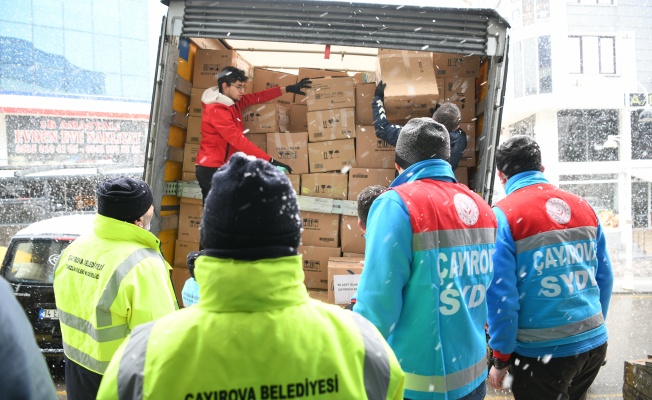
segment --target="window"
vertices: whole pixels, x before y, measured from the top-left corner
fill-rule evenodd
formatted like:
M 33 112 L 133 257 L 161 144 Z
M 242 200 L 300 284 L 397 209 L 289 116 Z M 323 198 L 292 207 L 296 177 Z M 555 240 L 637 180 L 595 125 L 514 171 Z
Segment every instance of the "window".
M 560 162 L 582 162 L 605 161 L 618 161 L 618 149 L 604 148 L 603 145 L 609 135 L 618 135 L 618 110 L 562 110 L 557 113 L 558 131 L 559 138 L 558 145 Z
M 568 3 L 580 4 L 585 5 L 615 5 L 615 0 L 568 0 Z
M 571 73 L 582 74 L 616 74 L 615 36 L 569 36 L 569 65 Z
M 643 123 L 639 122 L 640 114 L 646 109 L 641 109 L 630 111 L 631 131 L 631 158 L 634 160 L 652 160 L 652 141 L 650 138 L 650 132 L 652 132 L 652 122 L 647 122 Z
M 549 36 L 542 36 L 537 38 L 529 38 L 515 44 L 514 55 L 515 68 L 514 71 L 514 89 L 515 97 L 519 97 L 552 92 L 552 71 L 551 44 Z
M 509 126 L 510 136 L 521 135 L 528 136 L 534 138 L 535 135 L 534 128 L 536 124 L 536 115 L 531 115 L 531 116 L 521 120 Z

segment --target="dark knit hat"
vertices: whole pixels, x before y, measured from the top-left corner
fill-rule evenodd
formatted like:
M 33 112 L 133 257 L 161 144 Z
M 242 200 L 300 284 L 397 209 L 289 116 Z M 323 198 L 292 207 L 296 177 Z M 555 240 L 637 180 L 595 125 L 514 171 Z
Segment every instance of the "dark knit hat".
M 423 117 L 425 118 L 413 118 L 401 129 L 395 150 L 395 161 L 401 168 L 405 169 L 418 162 L 429 159 L 440 159 L 448 161 L 450 157 L 450 141 L 449 134 L 445 127 L 431 118 Z
M 148 184 L 141 180 L 128 177 L 121 177 L 110 179 L 100 183 L 96 191 L 97 198 L 98 214 L 108 217 L 127 222 L 132 223 L 137 220 L 145 214 L 153 204 L 153 196 Z
M 245 259 L 250 260 L 298 254 L 302 225 L 296 195 L 288 178 L 279 170 L 268 162 L 239 152 L 231 156 L 228 163 L 217 170 L 213 176 L 211 189 L 206 198 L 200 230 L 201 242 L 205 254 L 223 258 Z

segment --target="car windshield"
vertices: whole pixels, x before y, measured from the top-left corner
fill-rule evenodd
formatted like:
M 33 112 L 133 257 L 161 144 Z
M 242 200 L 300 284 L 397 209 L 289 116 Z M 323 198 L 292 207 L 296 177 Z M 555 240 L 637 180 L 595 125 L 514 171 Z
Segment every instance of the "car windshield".
M 43 239 L 31 240 L 27 238 L 23 240 L 18 240 L 14 242 L 5 258 L 7 266 L 5 270 L 5 278 L 11 282 L 20 283 L 26 282 L 51 283 L 53 282 L 54 271 L 60 256 L 64 249 L 72 242 L 72 238 L 52 239 Z

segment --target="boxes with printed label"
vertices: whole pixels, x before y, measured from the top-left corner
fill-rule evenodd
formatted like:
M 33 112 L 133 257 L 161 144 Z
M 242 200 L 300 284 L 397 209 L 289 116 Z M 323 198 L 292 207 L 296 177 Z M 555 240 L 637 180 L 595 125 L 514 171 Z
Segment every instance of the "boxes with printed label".
M 308 143 L 309 173 L 333 171 L 341 171 L 343 167 L 355 165 L 355 150 L 354 139 L 345 139 L 339 140 L 312 143 Z
M 267 133 L 267 152 L 271 157 L 280 161 L 290 166 L 293 174 L 301 174 L 309 172 L 308 154 L 308 132 L 302 132 L 292 133 L 287 132 L 283 133 Z
M 301 174 L 301 188 L 300 195 L 315 197 L 329 198 L 341 200 L 347 199 L 348 176 L 345 174 L 335 172 L 335 173 Z
M 305 246 L 339 247 L 338 241 L 339 235 L 339 220 L 340 214 L 321 213 L 306 211 L 301 212 L 303 228 L 301 239 L 301 244 Z
M 467 141 L 467 146 L 463 153 L 459 162 L 457 166 L 472 167 L 476 167 L 476 145 L 475 126 L 475 122 L 460 122 L 460 128 L 466 133 Z
M 356 131 L 356 167 L 361 168 L 373 168 L 390 169 L 394 168 L 395 162 L 395 148 L 383 140 L 376 137 L 374 126 L 357 126 Z
M 181 294 L 186 281 L 191 277 L 188 269 L 180 267 L 173 267 L 171 274 L 171 279 L 174 289 L 179 307 L 179 308 L 183 308 L 182 294 Z
M 187 143 L 184 147 L 183 165 L 182 168 L 183 172 L 195 172 L 196 166 L 196 159 L 199 148 L 199 143 L 195 144 Z
M 290 111 L 290 115 L 287 130 L 291 132 L 308 132 L 307 115 L 307 106 L 302 104 L 292 104 Z
M 222 69 L 227 66 L 233 66 L 243 70 L 248 77 L 252 78 L 253 70 L 251 64 L 242 57 L 234 50 L 197 49 L 195 56 L 193 76 L 193 81 L 192 83 L 194 88 L 205 88 L 217 86 L 217 76 Z
M 197 180 L 196 176 L 195 171 L 189 172 L 183 171 L 182 174 L 182 181 L 195 181 Z
M 355 119 L 356 124 L 361 125 L 373 125 L 373 115 L 372 104 L 376 87 L 376 83 L 356 83 L 356 96 Z
M 349 77 L 348 73 L 344 71 L 330 70 L 325 69 L 303 68 L 299 68 L 297 79 L 297 83 L 298 82 L 305 78 L 315 79 L 318 78 L 331 77 L 336 76 Z M 306 96 L 301 95 L 297 94 L 295 97 L 295 104 L 304 104 L 305 106 L 307 100 Z
M 202 199 L 198 199 L 182 197 L 180 200 L 180 207 L 178 233 L 178 240 L 189 242 L 199 242 L 200 238 L 199 233 L 199 229 L 201 222 L 203 210 Z
M 307 118 L 309 138 L 309 142 L 317 142 L 330 140 L 349 139 L 355 137 L 355 113 L 353 108 L 344 108 L 340 109 L 313 111 L 307 112 Z
M 186 134 L 186 138 L 185 142 L 188 143 L 199 144 L 201 139 L 201 126 L 202 120 L 201 116 L 189 116 L 187 122 Z
M 321 301 L 327 303 L 328 301 L 328 291 L 323 289 L 308 289 L 308 293 L 310 298 Z
M 432 57 L 436 76 L 445 78 L 454 77 L 469 77 L 473 78 L 478 77 L 480 65 L 480 56 L 474 56 L 446 53 L 432 53 Z
M 285 132 L 288 121 L 288 112 L 286 107 L 276 103 L 264 103 L 257 104 L 247 107 L 242 110 L 243 120 L 245 132 L 256 133 Z
M 190 252 L 199 250 L 199 242 L 193 242 L 180 240 L 176 240 L 175 247 L 175 253 L 174 262 L 173 266 L 178 267 L 183 267 L 187 268 L 187 256 Z
M 396 176 L 396 169 L 387 169 L 361 168 L 357 167 L 349 169 L 349 177 L 348 200 L 356 200 L 360 192 L 367 187 L 377 185 L 388 187 Z
M 445 90 L 444 95 L 445 101 L 455 103 L 461 112 L 461 121 L 471 121 L 475 119 L 475 78 L 445 78 Z
M 206 89 L 203 88 L 192 88 L 191 93 L 189 107 L 189 116 L 201 116 L 203 109 L 201 101 L 201 97 Z
M 266 152 L 267 152 L 267 134 L 263 133 L 248 133 L 244 135 L 248 139 L 255 145 L 262 150 Z
M 297 83 L 297 76 L 289 73 L 279 72 L 261 68 L 254 68 L 253 88 L 253 92 L 257 92 L 278 86 L 283 87 Z M 288 106 L 294 102 L 294 93 L 286 93 L 271 101 L 271 103 L 277 103 Z
M 352 297 L 356 294 L 359 281 L 364 266 L 357 260 L 347 262 L 343 261 L 337 262 L 331 257 L 328 264 L 328 299 L 329 303 L 343 305 L 350 304 Z
M 469 185 L 468 178 L 468 167 L 458 166 L 458 167 L 454 172 L 455 177 L 458 182 L 463 184 L 467 186 Z
M 364 254 L 366 244 L 364 234 L 358 224 L 358 216 L 341 215 L 340 232 L 340 237 L 342 252 L 347 252 Z
M 308 111 L 312 111 L 355 107 L 355 88 L 352 77 L 328 77 L 326 78 L 317 78 L 312 80 L 311 88 L 305 90 L 307 97 L 306 103 Z
M 376 78 L 376 74 L 375 72 L 365 71 L 367 72 L 362 72 L 356 73 L 353 77 L 356 86 L 359 84 L 364 84 L 371 83 L 375 86 L 376 82 L 377 82 Z
M 328 289 L 328 265 L 330 257 L 339 257 L 341 254 L 341 249 L 337 248 L 301 245 L 298 249 L 303 259 L 303 268 L 305 276 L 305 284 L 308 289 Z
M 301 182 L 301 175 L 293 174 L 287 174 L 288 179 L 289 179 L 293 189 L 295 190 L 296 194 L 300 194 L 301 188 L 300 184 Z

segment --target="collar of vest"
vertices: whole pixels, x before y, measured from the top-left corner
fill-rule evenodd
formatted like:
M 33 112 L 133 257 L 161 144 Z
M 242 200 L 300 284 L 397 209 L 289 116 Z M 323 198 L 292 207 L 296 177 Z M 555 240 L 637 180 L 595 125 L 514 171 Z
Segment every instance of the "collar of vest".
M 200 289 L 200 299 L 198 307 L 216 312 L 249 312 L 271 310 L 308 302 L 308 295 L 304 283 L 304 275 L 302 267 L 302 257 L 297 255 L 252 261 L 219 258 L 202 255 L 195 260 L 195 277 Z
M 94 223 L 94 234 L 98 237 L 111 240 L 135 242 L 160 252 L 160 240 L 150 232 L 134 224 L 97 214 Z
M 544 176 L 541 171 L 527 171 L 516 174 L 509 179 L 505 186 L 505 190 L 506 196 L 521 188 L 535 184 L 548 184 L 549 182 Z

